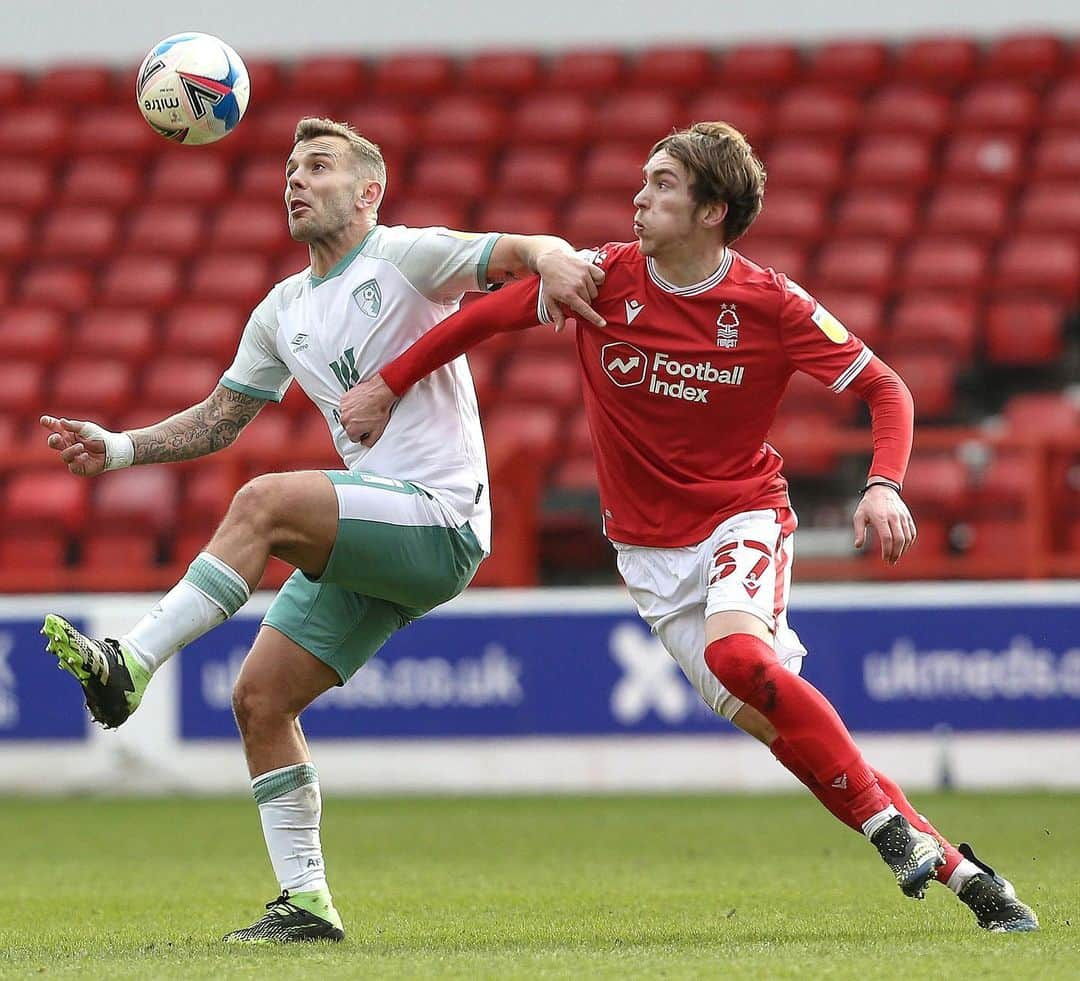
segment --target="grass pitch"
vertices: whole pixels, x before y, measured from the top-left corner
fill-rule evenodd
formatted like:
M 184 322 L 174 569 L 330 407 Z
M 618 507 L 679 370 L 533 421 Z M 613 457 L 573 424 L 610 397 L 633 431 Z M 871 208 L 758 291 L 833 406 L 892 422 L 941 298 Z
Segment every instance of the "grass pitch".
M 4 843 L 6 886 L 0 918 L 0 977 L 176 978 L 353 977 L 570 978 L 889 978 L 908 977 L 1076 979 L 1080 974 L 1080 797 L 1073 795 L 917 795 L 917 802 L 947 834 L 972 840 L 982 855 L 1011 878 L 1042 919 L 1042 932 L 1028 935 L 986 935 L 949 891 L 935 885 L 923 904 L 903 898 L 869 843 L 838 825 L 809 797 L 391 798 L 324 800 L 324 843 L 332 887 L 349 935 L 343 944 L 281 948 L 225 948 L 219 935 L 253 921 L 276 893 L 253 802 L 246 800 L 0 800 L 0 840 Z

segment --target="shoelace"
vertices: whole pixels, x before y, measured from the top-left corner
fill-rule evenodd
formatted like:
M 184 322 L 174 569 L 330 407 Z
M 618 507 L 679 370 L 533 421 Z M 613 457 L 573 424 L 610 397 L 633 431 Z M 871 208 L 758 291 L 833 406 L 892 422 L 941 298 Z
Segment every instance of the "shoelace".
M 274 900 L 266 904 L 265 909 L 283 916 L 295 912 L 301 912 L 300 908 L 296 906 L 289 901 L 289 893 L 287 889 L 283 889 L 281 895 Z

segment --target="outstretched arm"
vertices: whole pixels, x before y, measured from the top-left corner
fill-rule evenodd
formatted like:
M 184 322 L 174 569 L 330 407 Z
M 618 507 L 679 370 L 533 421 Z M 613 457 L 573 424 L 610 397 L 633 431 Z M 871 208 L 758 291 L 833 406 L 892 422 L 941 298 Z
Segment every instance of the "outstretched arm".
M 539 323 L 540 282 L 535 278 L 506 287 L 449 317 L 430 330 L 377 374 L 353 387 L 342 396 L 340 403 L 341 423 L 351 440 L 369 446 L 374 444 L 386 428 L 394 402 L 417 382 L 436 369 L 450 362 L 496 332 L 525 329 Z
M 207 455 L 230 445 L 266 402 L 219 384 L 204 401 L 151 426 L 120 433 L 111 432 L 92 422 L 41 416 L 41 424 L 50 431 L 47 445 L 58 452 L 71 473 L 82 476 L 94 476 L 106 470 L 118 469 L 132 465 L 187 460 Z
M 874 452 L 865 489 L 853 517 L 856 548 L 862 547 L 866 539 L 867 527 L 873 529 L 881 545 L 883 560 L 894 565 L 913 543 L 917 533 L 914 519 L 900 495 L 913 441 L 913 402 L 907 386 L 890 367 L 875 357 L 871 360 L 850 385 L 850 389 L 866 401 L 871 411 Z

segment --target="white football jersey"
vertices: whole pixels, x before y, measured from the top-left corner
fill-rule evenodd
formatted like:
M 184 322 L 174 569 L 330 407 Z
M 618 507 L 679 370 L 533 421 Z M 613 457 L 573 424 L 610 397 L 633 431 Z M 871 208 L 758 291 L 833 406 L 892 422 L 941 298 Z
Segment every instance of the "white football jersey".
M 469 522 L 484 552 L 490 551 L 490 513 L 486 459 L 474 387 L 464 355 L 432 373 L 408 391 L 396 405 L 383 437 L 371 448 L 351 441 L 339 421 L 339 397 L 359 381 L 370 377 L 438 323 L 457 310 L 463 293 L 487 287 L 487 265 L 498 234 L 469 235 L 440 228 L 376 227 L 322 279 L 313 275 L 310 268 L 277 284 L 250 315 L 235 358 L 220 381 L 224 386 L 262 399 L 280 401 L 293 377 L 323 414 L 345 467 L 415 482 L 437 499 L 461 523 Z

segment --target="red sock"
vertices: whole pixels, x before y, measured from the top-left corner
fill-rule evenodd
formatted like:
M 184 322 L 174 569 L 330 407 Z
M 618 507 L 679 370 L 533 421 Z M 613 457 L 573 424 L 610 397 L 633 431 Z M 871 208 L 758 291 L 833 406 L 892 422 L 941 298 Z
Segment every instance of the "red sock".
M 861 825 L 873 815 L 888 807 L 890 802 L 831 703 L 808 682 L 783 667 L 768 644 L 751 634 L 733 634 L 713 642 L 706 648 L 705 659 L 710 670 L 731 693 L 763 714 L 819 784 L 835 789 L 853 819 Z
M 857 832 L 861 833 L 861 823 L 855 819 L 846 803 L 835 789 L 818 783 L 810 772 L 782 738 L 777 738 L 769 748 L 780 763 L 809 789 L 814 795 L 834 816 Z M 921 815 L 913 808 L 900 787 L 881 771 L 873 770 L 879 785 L 895 807 L 906 817 L 911 825 L 919 830 L 932 834 L 942 842 L 946 862 L 936 872 L 937 880 L 945 884 L 963 857 L 951 843 L 946 839 Z

